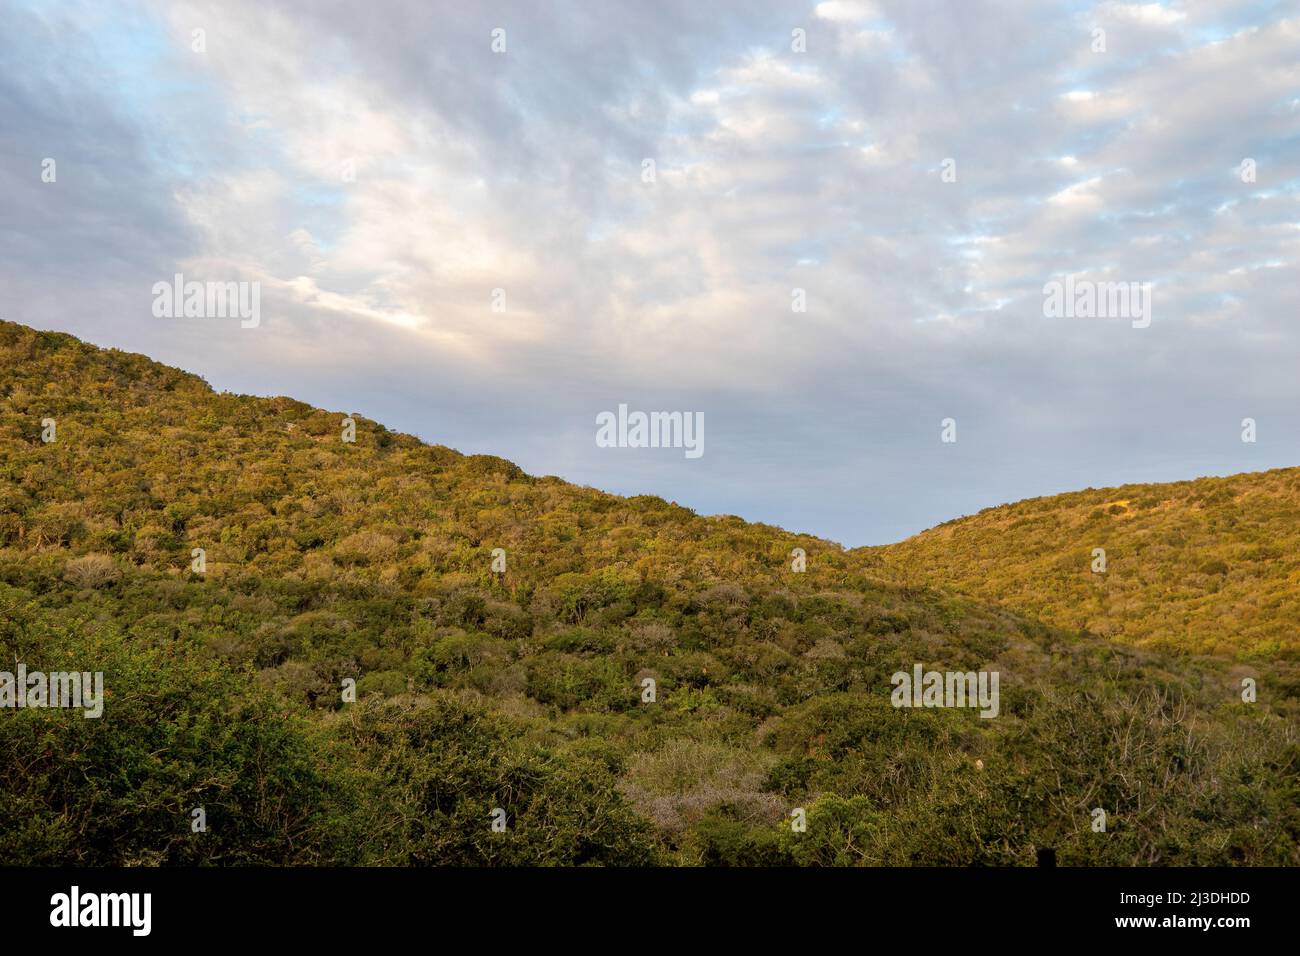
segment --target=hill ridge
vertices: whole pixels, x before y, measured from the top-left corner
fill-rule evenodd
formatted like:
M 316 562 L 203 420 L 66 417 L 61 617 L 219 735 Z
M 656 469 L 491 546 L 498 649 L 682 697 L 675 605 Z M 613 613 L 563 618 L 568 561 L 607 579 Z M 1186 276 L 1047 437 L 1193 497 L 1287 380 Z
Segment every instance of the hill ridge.
M 625 498 L 525 473 L 501 457 L 461 455 L 355 416 L 355 442 L 345 442 L 343 416 L 291 400 L 217 393 L 199 378 L 140 358 L 3 322 L 0 338 L 0 651 L 32 671 L 103 671 L 104 718 L 39 708 L 0 714 L 0 765 L 25 767 L 0 790 L 0 863 L 323 863 L 1034 864 L 1037 846 L 1052 846 L 1063 863 L 1295 863 L 1300 821 L 1295 795 L 1297 680 L 1291 663 L 1259 654 L 1242 663 L 1129 647 L 902 574 L 896 556 L 846 551 L 836 544 L 731 517 L 706 518 L 652 496 Z M 891 704 L 891 675 L 920 668 L 941 673 L 998 673 L 1001 698 L 993 720 L 967 707 L 900 709 Z M 1116 821 L 1103 840 L 1090 827 L 1098 804 Z M 190 835 L 194 806 L 206 806 L 211 832 Z M 488 812 L 503 808 L 510 837 L 488 830 Z M 792 810 L 806 810 L 807 832 L 790 830 Z M 805 548 L 808 568 L 797 571 L 793 548 Z

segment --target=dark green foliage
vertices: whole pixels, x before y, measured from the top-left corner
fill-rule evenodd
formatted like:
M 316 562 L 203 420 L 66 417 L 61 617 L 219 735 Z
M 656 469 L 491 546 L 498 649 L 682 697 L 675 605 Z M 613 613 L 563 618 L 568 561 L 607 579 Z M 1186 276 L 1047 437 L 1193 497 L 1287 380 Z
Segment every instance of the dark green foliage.
M 627 807 L 615 790 L 615 778 L 606 763 L 580 753 L 562 754 L 517 740 L 520 729 L 474 705 L 453 698 L 437 697 L 419 704 L 366 704 L 349 714 L 338 726 L 338 735 L 354 752 L 368 820 L 362 850 L 368 862 L 421 865 L 645 865 L 655 862 L 657 853 L 650 826 Z M 505 814 L 506 830 L 495 833 L 490 826 L 491 812 L 499 807 Z

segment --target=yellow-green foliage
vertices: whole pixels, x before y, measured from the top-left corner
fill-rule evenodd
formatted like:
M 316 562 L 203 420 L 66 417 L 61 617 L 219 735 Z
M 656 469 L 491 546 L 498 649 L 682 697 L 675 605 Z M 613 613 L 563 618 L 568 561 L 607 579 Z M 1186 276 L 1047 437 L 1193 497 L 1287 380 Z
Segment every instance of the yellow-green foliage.
M 1164 484 L 1131 485 L 1038 498 L 991 509 L 944 524 L 898 544 L 856 551 L 875 573 L 918 584 L 948 586 L 981 599 L 996 601 L 1069 629 L 1081 629 L 1127 643 L 1161 646 L 1185 652 L 1223 654 L 1251 660 L 1300 657 L 1300 475 L 1300 468 Z M 1105 549 L 1106 572 L 1093 573 L 1094 550 Z
M 1074 864 L 1300 864 L 1299 688 L 1293 660 L 1256 655 L 1247 663 L 1191 657 L 1064 630 L 976 599 L 921 586 L 924 581 L 985 582 L 990 555 L 1032 522 L 985 544 L 943 528 L 912 543 L 927 560 L 861 551 L 729 517 L 705 518 L 653 497 L 622 498 L 525 473 L 501 458 L 458 455 L 357 417 L 355 444 L 342 441 L 344 415 L 288 400 L 217 394 L 194 376 L 62 336 L 0 322 L 0 659 L 46 670 L 104 671 L 107 698 L 101 720 L 54 708 L 0 712 L 0 864 L 300 863 L 323 864 L 1032 864 L 1043 845 Z M 1284 619 L 1290 594 L 1274 575 L 1289 561 L 1282 498 L 1248 513 L 1218 499 L 1197 505 L 1213 526 L 1175 528 L 1219 587 L 1196 606 L 1215 621 L 1214 595 L 1260 582 L 1253 622 Z M 1123 636 L 1140 643 L 1142 615 L 1182 583 L 1132 566 L 1136 546 L 1116 529 L 1181 511 L 1158 501 L 1129 520 L 1122 510 L 1096 519 L 1062 506 L 1061 527 L 1110 528 L 1107 584 L 1088 578 L 1086 538 L 1044 534 L 1023 548 L 1078 587 L 1124 587 Z M 890 706 L 891 675 L 919 663 L 937 669 L 1001 673 L 1001 714 L 987 721 L 969 709 L 901 711 Z M 1071 592 L 1048 587 L 1035 609 L 1068 625 Z M 1284 552 L 1246 579 L 1238 544 Z M 190 811 L 203 805 L 213 828 L 193 834 Z M 1089 827 L 1098 805 L 1112 821 L 1104 836 Z M 807 573 L 791 571 L 793 548 L 807 551 Z M 1044 526 L 1055 519 L 1049 503 L 1029 503 Z M 1243 678 L 1257 681 L 1258 701 L 1241 701 Z M 506 549 L 506 573 L 492 572 L 493 549 Z M 506 832 L 489 829 L 495 807 L 506 811 Z M 44 418 L 56 419 L 57 440 L 41 441 Z M 790 828 L 793 810 L 805 811 L 807 831 Z M 194 548 L 206 551 L 206 571 L 192 570 Z

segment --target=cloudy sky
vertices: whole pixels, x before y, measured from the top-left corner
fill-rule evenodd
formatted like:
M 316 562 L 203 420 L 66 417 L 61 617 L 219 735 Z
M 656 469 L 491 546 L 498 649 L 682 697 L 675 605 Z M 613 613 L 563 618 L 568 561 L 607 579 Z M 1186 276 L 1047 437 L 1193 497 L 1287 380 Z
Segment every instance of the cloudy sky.
M 142 353 L 202 375 L 217 389 L 291 397 L 373 418 L 424 439 L 620 493 L 656 493 L 704 513 L 733 513 L 856 545 L 887 542 L 981 507 L 1070 489 L 1300 465 L 1300 2 L 1071 3 L 899 0 L 805 2 L 371 2 L 0 2 L 0 317 Z M 261 325 L 245 330 L 236 319 L 154 317 L 152 286 L 180 272 L 189 280 L 260 282 Z M 705 451 L 597 447 L 595 418 L 618 407 L 704 413 Z M 1151 319 L 1044 316 L 1044 285 L 1069 275 L 1078 281 L 1151 283 Z M 1245 417 L 1258 421 L 1258 441 L 1240 440 Z M 957 442 L 941 442 L 942 419 L 955 419 Z

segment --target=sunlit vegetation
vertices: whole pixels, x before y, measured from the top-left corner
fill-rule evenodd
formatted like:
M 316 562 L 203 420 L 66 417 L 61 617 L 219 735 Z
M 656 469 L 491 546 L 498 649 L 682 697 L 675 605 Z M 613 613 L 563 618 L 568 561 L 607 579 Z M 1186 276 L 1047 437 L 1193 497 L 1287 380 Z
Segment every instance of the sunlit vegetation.
M 931 549 L 911 562 L 893 553 L 846 551 L 832 543 L 736 519 L 698 515 L 653 497 L 627 499 L 524 473 L 498 457 L 464 456 L 356 418 L 356 443 L 341 440 L 343 416 L 286 399 L 216 394 L 197 377 L 116 351 L 0 322 L 0 668 L 103 670 L 109 696 L 100 720 L 61 710 L 0 710 L 0 864 L 1033 864 L 1041 846 L 1066 864 L 1292 864 L 1300 862 L 1299 687 L 1291 658 L 1234 641 L 1233 616 L 1256 621 L 1269 608 L 1285 615 L 1284 592 L 1261 570 L 1252 619 L 1243 608 L 1204 611 L 1225 624 L 1219 642 L 1191 642 L 1193 650 L 1255 651 L 1235 658 L 1185 655 L 1161 645 L 1169 628 L 1142 630 L 1163 592 L 1185 585 L 1131 569 L 1123 540 L 1111 535 L 1111 568 L 1123 585 L 1099 585 L 1088 577 L 1086 537 L 1047 536 L 1034 553 L 1065 580 L 1078 571 L 1085 587 L 1126 587 L 1110 615 L 1123 627 L 1070 616 L 1049 576 L 1036 603 L 971 585 L 989 556 L 953 530 L 954 553 Z M 889 675 L 916 663 L 941 670 L 997 670 L 1001 674 L 1001 716 L 988 721 L 969 709 L 894 710 Z M 1241 572 L 1230 498 L 1191 546 L 1222 594 Z M 1248 547 L 1279 550 L 1287 568 L 1294 523 L 1269 534 L 1269 516 L 1284 511 L 1235 514 L 1252 527 Z M 791 571 L 791 550 L 807 551 L 806 573 Z M 1257 681 L 1258 700 L 1243 702 L 1240 681 Z M 204 807 L 208 829 L 191 830 L 191 811 Z M 1092 809 L 1105 808 L 1106 833 L 1093 832 Z M 43 442 L 41 420 L 58 423 L 55 442 Z M 493 549 L 506 550 L 506 571 L 492 571 Z M 505 811 L 505 832 L 493 832 L 493 809 Z M 1062 508 L 1062 528 L 1073 527 L 1074 506 Z M 791 828 L 792 812 L 802 810 L 806 831 Z M 1244 494 L 1261 480 L 1233 479 Z
M 918 584 L 950 587 L 980 599 L 999 602 L 1059 626 L 1133 644 L 1154 645 L 1177 651 L 1225 655 L 1243 659 L 1300 661 L 1300 475 L 1300 468 L 1229 477 L 1085 491 L 1019 502 L 946 523 L 896 545 L 857 551 L 875 573 Z M 1094 571 L 1096 548 L 1105 551 L 1104 572 Z

